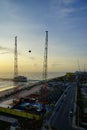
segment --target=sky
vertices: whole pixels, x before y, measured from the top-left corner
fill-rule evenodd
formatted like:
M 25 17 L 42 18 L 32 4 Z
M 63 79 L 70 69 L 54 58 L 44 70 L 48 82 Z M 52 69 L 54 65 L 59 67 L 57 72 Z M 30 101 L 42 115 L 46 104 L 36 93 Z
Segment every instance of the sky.
M 42 72 L 43 68 L 44 55 L 45 43 L 45 38 L 46 34 L 45 31 L 48 31 L 48 72 L 75 72 L 75 71 L 80 69 L 82 71 L 87 70 L 87 0 L 0 0 L 0 73 L 13 72 L 14 70 L 14 52 L 15 36 L 17 36 L 18 61 L 18 66 L 19 72 Z M 31 53 L 27 52 L 31 49 Z

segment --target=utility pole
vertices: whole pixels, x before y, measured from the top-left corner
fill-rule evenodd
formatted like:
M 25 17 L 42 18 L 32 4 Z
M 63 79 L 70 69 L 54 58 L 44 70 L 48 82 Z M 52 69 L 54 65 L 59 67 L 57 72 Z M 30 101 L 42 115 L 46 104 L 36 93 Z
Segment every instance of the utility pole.
M 48 54 L 48 31 L 46 31 L 45 44 L 44 59 L 43 68 L 43 80 L 45 80 L 46 82 L 47 78 L 47 66 Z
M 84 65 L 84 73 L 85 71 L 85 63 Z
M 77 60 L 78 68 L 78 69 L 80 73 L 80 69 L 79 60 Z

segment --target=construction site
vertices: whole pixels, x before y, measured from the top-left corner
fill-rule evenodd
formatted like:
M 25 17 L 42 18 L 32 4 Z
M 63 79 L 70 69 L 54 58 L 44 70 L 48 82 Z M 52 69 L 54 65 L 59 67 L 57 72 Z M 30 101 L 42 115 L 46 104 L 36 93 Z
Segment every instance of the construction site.
M 2 125 L 2 127 L 0 127 L 1 128 L 4 130 L 12 130 L 13 128 L 19 130 L 25 130 L 29 129 L 34 130 L 40 130 L 44 122 L 45 119 L 46 121 L 49 117 L 52 111 L 54 106 L 58 99 L 61 95 L 63 92 L 64 88 L 60 85 L 60 86 L 61 87 L 57 86 L 57 82 L 55 82 L 56 84 L 54 85 L 54 82 L 52 81 L 53 85 L 50 85 L 53 87 L 48 86 L 47 88 L 43 85 L 38 93 L 34 93 L 24 97 L 22 97 L 18 99 L 14 98 L 16 99 L 11 102 L 12 103 L 8 105 L 1 103 L 0 106 L 0 125 L 3 124 L 8 124 L 6 125 Z M 55 85 L 57 87 L 54 87 Z
M 20 89 L 19 87 L 15 87 L 11 92 L 7 93 L 1 97 L 0 98 L 1 99 L 0 104 L 0 129 L 3 130 L 41 130 L 43 124 L 45 119 L 49 118 L 49 117 L 52 112 L 54 106 L 58 99 L 61 95 L 63 92 L 65 88 L 62 86 L 62 88 L 60 84 L 59 86 L 56 80 L 54 83 L 54 80 L 47 80 L 47 70 L 48 46 L 48 31 L 46 31 L 45 44 L 44 60 L 43 69 L 43 81 L 42 81 L 35 85 L 30 87 L 26 87 L 25 89 Z M 14 76 L 13 81 L 14 83 L 21 82 L 27 82 L 27 78 L 18 74 L 18 61 L 17 42 L 17 35 L 15 38 L 15 43 L 14 62 Z M 6 100 L 8 101 L 10 99 L 11 101 L 7 104 L 2 103 Z M 33 91 L 34 88 L 38 88 L 38 91 Z M 22 95 L 20 94 L 24 92 L 26 94 L 22 94 Z M 29 93 L 31 89 L 32 91 L 33 92 Z M 51 87 L 50 85 L 51 83 Z M 38 87 L 39 85 L 39 89 Z

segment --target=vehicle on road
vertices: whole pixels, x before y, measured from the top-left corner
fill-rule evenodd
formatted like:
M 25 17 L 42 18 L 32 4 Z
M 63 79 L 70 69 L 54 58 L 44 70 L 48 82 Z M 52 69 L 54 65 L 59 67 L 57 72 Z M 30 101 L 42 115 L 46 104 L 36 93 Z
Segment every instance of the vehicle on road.
M 73 111 L 71 109 L 69 112 L 70 117 L 74 116 L 73 115 Z

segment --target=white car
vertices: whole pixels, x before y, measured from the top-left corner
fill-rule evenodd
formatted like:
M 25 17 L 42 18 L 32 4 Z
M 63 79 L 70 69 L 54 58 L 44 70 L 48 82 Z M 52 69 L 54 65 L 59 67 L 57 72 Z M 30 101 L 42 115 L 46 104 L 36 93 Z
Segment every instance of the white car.
M 72 109 L 71 111 L 70 109 L 69 114 L 72 118 L 73 114 Z

